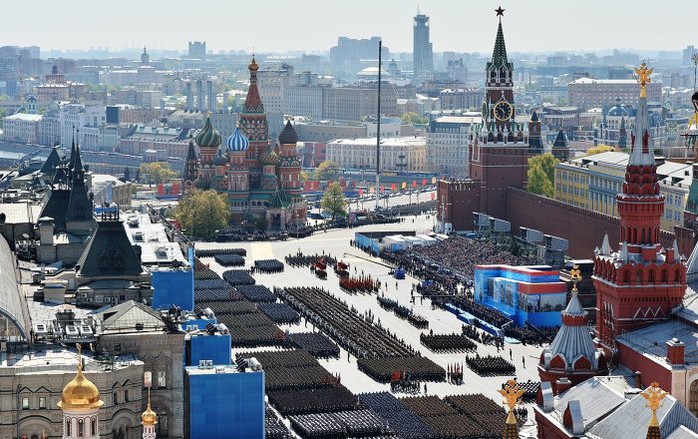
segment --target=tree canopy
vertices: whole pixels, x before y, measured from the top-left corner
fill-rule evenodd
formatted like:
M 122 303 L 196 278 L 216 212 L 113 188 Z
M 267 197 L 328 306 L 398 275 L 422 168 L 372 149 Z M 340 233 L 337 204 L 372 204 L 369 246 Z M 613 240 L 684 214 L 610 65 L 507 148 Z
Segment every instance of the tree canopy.
M 601 153 L 612 151 L 616 151 L 616 149 L 609 145 L 605 145 L 603 144 L 588 149 L 586 155 L 589 156 Z
M 429 119 L 414 112 L 406 112 L 401 118 L 402 122 L 406 124 L 419 125 L 423 125 L 429 123 Z
M 327 188 L 324 194 L 323 199 L 321 204 L 324 211 L 325 211 L 332 215 L 332 220 L 339 216 L 345 216 L 347 206 L 342 188 L 338 182 L 332 182 Z
M 175 211 L 175 218 L 177 219 L 187 235 L 198 237 L 210 237 L 214 235 L 216 231 L 228 227 L 230 216 L 227 200 L 224 194 L 219 194 L 214 190 L 201 191 L 197 190 L 191 190 L 180 199 L 179 204 Z
M 528 180 L 527 187 L 530 192 L 550 197 L 554 197 L 554 167 L 559 161 L 550 153 L 532 156 L 528 161 Z
M 147 183 L 156 183 L 154 184 L 166 183 L 178 177 L 178 173 L 170 168 L 170 164 L 166 162 L 153 162 L 149 163 L 142 163 L 140 166 L 140 176 L 144 178 Z
M 325 160 L 316 168 L 314 174 L 315 180 L 325 181 L 328 180 L 334 180 L 338 177 L 339 173 L 339 168 L 338 164 L 329 160 Z

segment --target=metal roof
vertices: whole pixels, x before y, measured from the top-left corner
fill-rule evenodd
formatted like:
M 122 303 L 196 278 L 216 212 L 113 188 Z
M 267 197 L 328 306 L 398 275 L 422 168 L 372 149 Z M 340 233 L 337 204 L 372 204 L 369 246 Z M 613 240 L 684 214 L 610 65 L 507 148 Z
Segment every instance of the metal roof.
M 15 258 L 7 242 L 4 238 L 0 238 L 0 314 L 6 317 L 16 328 L 19 333 L 26 339 L 28 338 L 29 319 L 27 306 L 22 302 L 25 300 L 20 293 L 14 264 Z
M 646 399 L 642 395 L 638 395 L 592 427 L 589 431 L 591 437 L 597 437 L 601 439 L 635 439 L 645 437 L 651 417 L 651 411 L 647 408 Z M 681 404 L 671 395 L 667 395 L 657 413 L 662 437 L 667 437 L 681 426 L 694 433 L 698 432 L 698 419 L 685 407 Z

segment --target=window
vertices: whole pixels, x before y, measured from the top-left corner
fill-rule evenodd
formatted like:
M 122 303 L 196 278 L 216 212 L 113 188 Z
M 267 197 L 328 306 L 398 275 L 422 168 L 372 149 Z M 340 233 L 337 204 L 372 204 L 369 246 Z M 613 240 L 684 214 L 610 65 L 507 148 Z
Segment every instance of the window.
M 25 397 L 23 398 L 22 399 L 22 409 L 26 410 L 30 409 L 30 407 L 29 398 Z
M 46 409 L 46 397 L 40 397 L 39 400 L 39 409 Z
M 128 394 L 128 390 L 124 390 L 124 402 L 128 402 L 129 401 Z
M 83 437 L 84 435 L 84 424 L 83 419 L 79 419 L 78 422 L 78 437 Z
M 96 422 L 96 418 L 92 417 L 94 418 L 91 418 L 91 434 L 94 436 L 96 436 L 97 431 Z
M 158 373 L 158 386 L 161 387 L 166 387 L 166 373 L 165 371 L 161 371 L 159 372 Z
M 68 418 L 66 419 L 65 432 L 66 436 L 71 436 L 72 434 L 72 423 L 70 418 Z
M 114 392 L 113 395 L 113 399 L 114 405 L 118 404 L 118 396 L 117 392 Z

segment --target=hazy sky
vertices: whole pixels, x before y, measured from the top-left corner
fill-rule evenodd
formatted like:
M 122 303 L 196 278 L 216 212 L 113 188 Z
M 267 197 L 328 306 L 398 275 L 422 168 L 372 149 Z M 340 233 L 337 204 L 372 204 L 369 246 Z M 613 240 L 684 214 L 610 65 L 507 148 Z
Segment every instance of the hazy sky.
M 39 45 L 43 49 L 83 49 L 106 46 L 113 50 L 146 45 L 155 48 L 184 50 L 188 40 L 206 40 L 209 50 L 241 50 L 262 52 L 297 50 L 313 51 L 327 50 L 336 43 L 338 36 L 360 37 L 381 36 L 391 51 L 412 51 L 412 17 L 419 6 L 421 12 L 431 17 L 431 40 L 435 51 L 489 52 L 492 48 L 497 22 L 493 9 L 500 4 L 505 8 L 504 27 L 508 51 L 591 50 L 622 48 L 678 50 L 689 44 L 698 45 L 698 30 L 695 23 L 698 12 L 698 2 L 694 0 L 502 0 L 341 0 L 111 0 L 35 0 L 29 5 L 17 0 L 4 0 L 3 16 L 0 20 L 0 45 Z M 10 14 L 15 7 L 17 15 Z

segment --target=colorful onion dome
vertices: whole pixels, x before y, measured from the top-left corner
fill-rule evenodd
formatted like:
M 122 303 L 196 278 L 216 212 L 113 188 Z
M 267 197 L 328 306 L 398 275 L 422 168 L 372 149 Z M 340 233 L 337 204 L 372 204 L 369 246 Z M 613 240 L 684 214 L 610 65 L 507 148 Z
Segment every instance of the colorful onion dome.
M 262 165 L 276 165 L 279 163 L 280 159 L 279 155 L 274 151 L 270 149 L 267 152 L 263 153 L 261 157 L 260 156 L 260 161 Z
M 258 64 L 257 64 L 254 55 L 251 62 L 248 66 L 248 69 L 251 71 L 256 72 L 259 68 Z
M 242 152 L 247 150 L 249 146 L 249 139 L 243 134 L 241 130 L 237 127 L 231 136 L 227 140 L 226 144 L 228 152 Z
M 283 145 L 284 144 L 293 144 L 295 145 L 298 141 L 298 136 L 296 131 L 290 121 L 289 119 L 279 136 L 279 143 Z
M 207 117 L 204 127 L 200 130 L 195 139 L 196 142 L 199 147 L 208 148 L 216 148 L 222 143 L 222 138 L 219 132 L 213 127 L 209 117 Z

